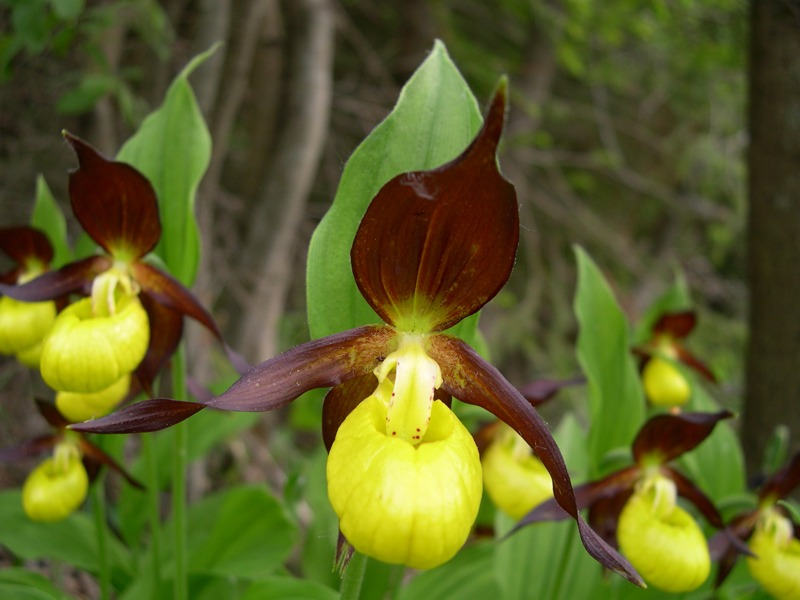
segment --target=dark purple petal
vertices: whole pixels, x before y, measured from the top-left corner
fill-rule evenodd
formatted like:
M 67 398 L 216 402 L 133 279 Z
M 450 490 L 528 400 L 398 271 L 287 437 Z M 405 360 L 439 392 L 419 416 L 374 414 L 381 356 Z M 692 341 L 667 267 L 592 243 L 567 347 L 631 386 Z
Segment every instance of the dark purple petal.
M 496 150 L 503 129 L 506 101 L 506 87 L 501 85 L 492 101 L 483 128 L 464 153 L 446 165 L 433 170 L 402 174 L 386 183 L 370 204 L 360 224 L 351 251 L 353 272 L 362 295 L 385 322 L 410 330 L 442 331 L 477 311 L 497 293 L 507 280 L 513 266 L 519 234 L 518 206 L 513 186 L 502 177 L 497 167 Z
M 100 433 L 104 434 L 121 433 L 144 433 L 162 430 L 181 422 L 205 408 L 205 404 L 160 398 L 131 404 L 109 415 L 82 423 L 70 425 L 70 429 L 86 433 Z
M 718 422 L 733 416 L 730 411 L 724 410 L 716 413 L 695 413 L 661 414 L 651 418 L 642 426 L 633 443 L 632 449 L 634 460 L 640 464 L 644 461 L 658 462 L 663 464 L 693 449 L 709 436 Z
M 111 255 L 128 260 L 134 260 L 142 257 L 154 248 L 161 235 L 161 228 L 155 191 L 149 181 L 140 173 L 129 165 L 104 158 L 91 146 L 82 140 L 65 132 L 64 136 L 76 152 L 80 167 L 70 174 L 69 190 L 73 212 L 85 231 Z
M 675 345 L 674 349 L 679 360 L 699 373 L 706 379 L 715 384 L 717 380 L 715 375 L 705 363 L 681 346 Z
M 46 272 L 32 280 L 22 285 L 14 285 L 0 284 L 0 293 L 21 301 L 34 302 L 59 299 L 73 293 L 88 294 L 92 280 L 99 274 L 111 268 L 113 261 L 109 256 L 92 256 L 67 265 L 58 270 Z
M 547 469 L 553 479 L 553 491 L 555 499 L 570 516 L 576 520 L 584 547 L 600 563 L 638 585 L 643 585 L 642 579 L 628 561 L 609 545 L 587 525 L 579 513 L 574 492 L 565 463 L 560 451 L 546 425 L 536 411 L 508 381 L 492 366 L 461 340 L 445 334 L 430 337 L 429 354 L 441 367 L 443 379 L 443 388 L 461 401 L 481 406 L 508 424 L 525 439 Z
M 145 490 L 144 486 L 123 468 L 116 460 L 101 449 L 85 439 L 80 440 L 80 446 L 86 461 L 99 465 L 104 465 L 124 477 L 129 484 L 138 489 Z
M 681 473 L 671 467 L 665 465 L 661 467 L 661 472 L 675 483 L 678 494 L 682 496 L 688 500 L 701 512 L 711 525 L 717 528 L 723 528 L 724 524 L 721 515 L 711 499 L 706 496 L 697 486 Z
M 378 384 L 377 378 L 371 372 L 338 385 L 329 390 L 324 399 L 322 410 L 322 435 L 325 446 L 329 452 L 335 438 L 336 434 L 341 424 L 355 407 L 374 392 Z
M 38 411 L 51 427 L 58 430 L 61 430 L 67 427 L 69 423 L 52 403 L 46 401 L 36 397 L 35 402 Z
M 149 396 L 153 396 L 153 384 L 157 376 L 166 365 L 176 350 L 181 338 L 183 327 L 183 317 L 181 313 L 154 300 L 148 293 L 143 291 L 140 295 L 142 305 L 147 313 L 150 330 L 149 344 L 144 358 L 135 371 L 135 375 L 144 390 Z
M 210 407 L 228 410 L 248 412 L 273 410 L 287 404 L 309 390 L 339 385 L 349 380 L 369 374 L 393 350 L 396 343 L 396 330 L 386 326 L 364 326 L 304 343 L 252 368 L 225 392 L 207 403 Z
M 221 333 L 216 323 L 211 315 L 194 295 L 177 280 L 165 273 L 145 263 L 138 262 L 132 265 L 134 277 L 142 288 L 143 292 L 156 302 L 195 320 L 208 329 L 222 344 L 230 361 L 238 373 L 242 374 L 248 371 L 250 367 L 245 360 L 225 344 Z
M 591 527 L 612 547 L 618 548 L 617 537 L 617 529 L 620 514 L 633 493 L 633 488 L 628 488 L 614 495 L 598 499 L 589 509 L 587 519 Z

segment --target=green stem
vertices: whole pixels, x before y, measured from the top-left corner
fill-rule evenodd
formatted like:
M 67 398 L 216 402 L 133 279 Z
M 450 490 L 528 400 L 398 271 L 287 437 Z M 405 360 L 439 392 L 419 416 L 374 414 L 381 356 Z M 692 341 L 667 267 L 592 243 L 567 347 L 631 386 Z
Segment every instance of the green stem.
M 108 553 L 105 498 L 103 490 L 103 474 L 101 473 L 95 481 L 91 488 L 93 512 L 97 537 L 97 547 L 99 575 L 101 596 L 102 600 L 109 600 L 111 596 L 111 574 Z
M 188 433 L 186 423 L 180 423 L 174 427 L 173 476 L 172 510 L 174 525 L 174 538 L 175 546 L 174 553 L 175 563 L 174 600 L 188 600 L 187 520 L 186 507 L 186 486 Z M 175 399 L 187 400 L 187 393 L 185 377 L 186 362 L 184 347 L 181 343 L 172 360 L 172 392 Z
M 147 504 L 150 524 L 150 540 L 152 563 L 152 577 L 153 589 L 159 589 L 161 581 L 162 537 L 160 514 L 160 491 L 158 465 L 156 458 L 155 441 L 151 434 L 144 434 L 142 438 L 142 448 L 146 469 Z
M 361 594 L 364 577 L 368 560 L 366 556 L 358 552 L 354 552 L 344 572 L 340 589 L 340 600 L 359 600 Z

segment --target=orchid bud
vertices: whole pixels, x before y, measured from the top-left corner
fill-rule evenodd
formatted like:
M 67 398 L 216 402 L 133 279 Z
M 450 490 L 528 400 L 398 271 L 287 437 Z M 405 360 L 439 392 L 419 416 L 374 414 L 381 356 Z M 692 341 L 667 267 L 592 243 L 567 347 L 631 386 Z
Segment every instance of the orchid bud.
M 23 486 L 22 497 L 24 511 L 33 521 L 52 522 L 64 519 L 77 509 L 85 500 L 88 489 L 88 476 L 77 448 L 69 442 L 57 445 L 53 457 L 45 460 L 30 473 Z
M 792 521 L 771 508 L 761 517 L 749 542 L 749 546 L 754 555 L 746 560 L 750 573 L 771 595 L 780 600 L 800 599 L 800 541 L 793 534 Z
M 496 506 L 515 519 L 519 519 L 539 504 L 552 496 L 552 479 L 539 458 L 534 455 L 526 442 L 507 425 L 502 424 L 499 431 L 483 453 L 481 459 L 483 470 L 483 480 L 487 492 Z
M 685 592 L 698 588 L 707 578 L 710 571 L 710 557 L 707 543 L 700 528 L 690 514 L 676 504 L 675 486 L 672 481 L 656 475 L 640 485 L 624 506 L 619 518 L 617 529 L 617 539 L 621 550 L 648 584 L 668 592 Z
M 426 433 L 417 444 L 386 434 L 387 399 L 380 386 L 377 392 L 359 404 L 340 426 L 327 462 L 328 495 L 340 522 L 341 531 L 356 550 L 384 562 L 426 569 L 442 564 L 454 556 L 466 541 L 477 514 L 481 497 L 481 467 L 477 449 L 471 435 L 452 412 L 441 401 L 433 401 Z
M 71 305 L 59 314 L 49 335 L 44 342 L 41 359 L 41 372 L 45 382 L 56 390 L 83 393 L 95 393 L 107 388 L 135 369 L 145 356 L 149 340 L 149 324 L 147 315 L 137 296 L 125 296 L 117 302 L 114 313 L 99 317 L 93 309 L 92 298 L 84 298 Z
M 685 405 L 691 396 L 691 387 L 685 376 L 671 361 L 654 355 L 645 365 L 642 374 L 644 388 L 648 398 L 653 405 L 667 407 Z

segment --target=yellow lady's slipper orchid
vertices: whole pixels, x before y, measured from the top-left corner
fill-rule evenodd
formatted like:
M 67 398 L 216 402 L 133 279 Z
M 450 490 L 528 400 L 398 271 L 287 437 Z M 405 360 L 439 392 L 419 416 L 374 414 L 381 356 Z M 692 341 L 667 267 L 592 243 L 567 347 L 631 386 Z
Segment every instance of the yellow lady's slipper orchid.
M 792 521 L 775 510 L 769 508 L 760 518 L 748 545 L 755 556 L 747 557 L 746 562 L 751 575 L 771 594 L 779 600 L 800 600 L 800 541 L 793 534 Z
M 527 443 L 507 425 L 499 424 L 499 430 L 482 454 L 483 480 L 487 492 L 496 506 L 515 519 L 519 519 L 542 502 L 552 496 L 552 478 L 540 460 L 531 451 Z
M 130 374 L 125 374 L 118 380 L 106 388 L 94 393 L 81 393 L 61 391 L 56 394 L 55 403 L 60 413 L 71 422 L 80 422 L 103 416 L 109 413 L 123 400 L 130 390 L 131 378 Z
M 88 489 L 88 475 L 81 461 L 80 451 L 69 441 L 56 446 L 53 457 L 47 459 L 30 473 L 24 484 L 22 492 L 24 512 L 34 521 L 52 522 L 64 519 L 77 509 L 85 500 Z
M 425 434 L 415 443 L 387 433 L 387 413 L 392 392 L 382 394 L 380 390 L 359 404 L 340 426 L 327 463 L 328 492 L 331 503 L 340 521 L 341 531 L 356 550 L 385 562 L 423 569 L 433 568 L 451 559 L 466 541 L 480 505 L 481 491 L 481 469 L 477 448 L 470 434 L 452 412 L 440 401 L 433 402 Z
M 43 345 L 41 359 L 41 371 L 45 382 L 56 390 L 80 393 L 95 393 L 107 388 L 135 369 L 145 356 L 149 340 L 149 324 L 147 314 L 136 296 L 124 296 L 118 303 L 113 314 L 97 315 L 93 307 L 93 298 L 84 298 L 71 305 L 60 313 Z
M 691 396 L 691 387 L 688 381 L 681 371 L 670 361 L 657 355 L 647 361 L 642 373 L 643 386 L 646 394 L 651 403 L 656 406 L 681 406 L 686 404 Z
M 668 479 L 657 475 L 645 480 L 636 490 L 622 509 L 617 526 L 617 539 L 621 549 L 648 584 L 668 592 L 683 592 L 696 589 L 707 579 L 710 571 L 710 557 L 707 542 L 700 528 L 690 514 L 676 504 L 676 485 Z

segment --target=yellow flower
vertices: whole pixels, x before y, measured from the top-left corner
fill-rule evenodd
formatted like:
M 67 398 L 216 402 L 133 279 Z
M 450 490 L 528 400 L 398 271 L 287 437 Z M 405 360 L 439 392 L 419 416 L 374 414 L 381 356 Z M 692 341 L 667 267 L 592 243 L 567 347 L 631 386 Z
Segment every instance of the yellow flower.
M 648 584 L 668 592 L 683 592 L 697 589 L 707 578 L 710 571 L 710 558 L 707 542 L 700 528 L 689 513 L 676 504 L 676 486 L 671 480 L 655 475 L 644 480 L 636 489 L 622 510 L 617 527 L 617 538 L 620 548 Z
M 750 574 L 772 595 L 779 600 L 800 600 L 800 540 L 794 537 L 791 521 L 776 511 L 770 509 L 762 515 L 750 540 L 749 546 L 755 556 L 746 559 Z
M 53 301 L 35 302 L 22 302 L 3 295 L 0 299 L 0 354 L 12 354 L 26 356 L 31 351 L 37 348 L 50 329 L 56 317 L 56 309 Z M 29 361 L 24 362 L 30 366 Z
M 80 453 L 75 445 L 69 442 L 64 442 L 55 447 L 54 456 L 47 459 L 30 473 L 24 484 L 22 492 L 24 511 L 31 520 L 46 522 L 52 522 L 64 519 L 77 509 L 85 500 L 88 489 L 88 476 L 82 463 Z
M 445 404 L 433 400 L 433 386 L 438 368 L 413 338 L 376 370 L 381 381 L 376 391 L 353 410 L 339 428 L 328 459 L 327 468 L 329 499 L 340 521 L 341 531 L 356 550 L 384 562 L 422 569 L 432 568 L 450 560 L 465 543 L 478 511 L 481 495 L 481 467 L 477 449 L 471 435 Z M 395 382 L 387 375 L 386 362 L 396 367 Z
M 91 297 L 82 299 L 69 306 L 59 314 L 42 348 L 41 371 L 45 382 L 56 390 L 80 393 L 93 393 L 102 391 L 132 372 L 144 358 L 149 342 L 149 323 L 147 313 L 133 290 L 117 279 L 118 273 L 100 274 L 94 281 Z
M 652 356 L 645 365 L 642 375 L 644 388 L 648 398 L 653 405 L 660 406 L 680 406 L 686 404 L 691 396 L 691 387 L 685 376 L 681 372 L 670 360 L 657 356 Z
M 500 429 L 482 455 L 483 479 L 486 490 L 495 505 L 515 519 L 519 519 L 542 502 L 552 496 L 552 479 L 543 464 L 531 451 L 527 443 L 507 425 L 499 424 Z

